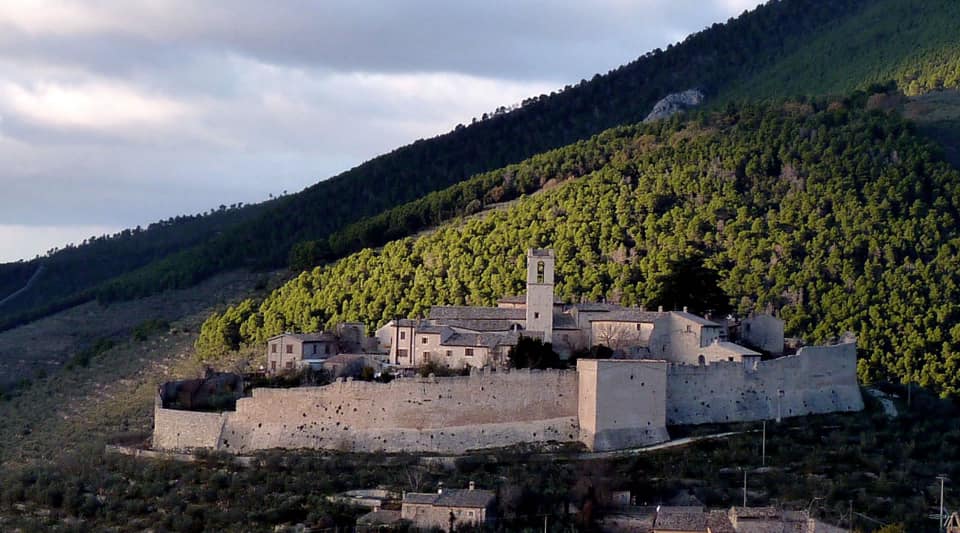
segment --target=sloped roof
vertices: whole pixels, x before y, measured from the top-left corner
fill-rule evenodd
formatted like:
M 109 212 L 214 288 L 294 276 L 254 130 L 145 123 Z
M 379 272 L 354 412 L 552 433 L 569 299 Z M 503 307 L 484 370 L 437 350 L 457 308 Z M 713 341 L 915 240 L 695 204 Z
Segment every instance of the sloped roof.
M 430 504 L 439 507 L 461 507 L 484 508 L 493 502 L 496 496 L 493 491 L 476 489 L 472 490 L 468 489 L 443 489 L 442 493 L 408 493 L 404 495 L 403 503 L 410 504 Z
M 705 532 L 707 525 L 707 515 L 702 507 L 674 507 L 662 506 L 657 512 L 653 527 L 658 530 L 701 532 Z
M 590 318 L 590 322 L 597 321 L 624 322 L 630 322 L 651 323 L 662 317 L 664 313 L 644 311 L 636 309 L 627 309 L 625 308 L 612 310 L 602 315 Z
M 710 533 L 737 533 L 729 518 L 727 511 L 723 510 L 711 510 L 707 517 L 707 523 Z
M 442 319 L 443 324 L 455 328 L 464 329 L 479 332 L 506 332 L 511 331 L 520 320 L 485 320 L 463 319 Z
M 525 309 L 518 309 L 491 307 L 453 306 L 436 306 L 431 308 L 429 318 L 433 320 L 444 320 L 448 319 L 457 320 L 521 320 L 525 319 Z
M 357 525 L 377 526 L 378 525 L 391 525 L 397 522 L 401 519 L 401 512 L 393 510 L 384 510 L 380 510 L 370 512 L 357 518 Z
M 571 315 L 564 313 L 555 313 L 553 317 L 553 328 L 556 329 L 579 330 L 576 322 Z
M 729 341 L 718 341 L 712 344 L 713 346 L 729 353 L 744 356 L 754 356 L 759 357 L 761 354 L 750 349 Z
M 267 340 L 271 340 L 283 337 L 287 337 L 296 339 L 302 342 L 332 342 L 338 339 L 336 335 L 324 332 L 320 332 L 318 333 L 308 333 L 304 334 L 298 333 L 285 333 L 274 336 Z
M 672 311 L 671 314 L 677 317 L 694 322 L 703 326 L 712 327 L 720 327 L 720 324 L 706 319 L 697 315 L 688 312 L 682 311 Z

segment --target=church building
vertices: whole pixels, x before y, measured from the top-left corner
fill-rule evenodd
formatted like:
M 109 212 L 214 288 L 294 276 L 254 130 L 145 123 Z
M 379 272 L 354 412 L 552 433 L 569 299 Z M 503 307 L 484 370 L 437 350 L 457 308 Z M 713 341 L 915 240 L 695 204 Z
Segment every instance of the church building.
M 601 345 L 611 348 L 617 357 L 666 360 L 671 362 L 701 365 L 714 361 L 749 362 L 760 359 L 761 353 L 728 341 L 725 326 L 685 311 L 648 311 L 644 309 L 604 303 L 565 304 L 555 298 L 555 256 L 552 250 L 532 249 L 527 252 L 527 271 L 526 294 L 522 297 L 504 297 L 496 307 L 461 306 L 434 306 L 426 319 L 406 319 L 392 320 L 377 330 L 376 334 L 381 350 L 387 353 L 390 364 L 403 368 L 415 368 L 431 361 L 453 368 L 472 367 L 502 367 L 507 365 L 507 354 L 522 336 L 540 339 L 553 345 L 553 349 L 564 359 L 579 350 Z M 783 345 L 782 328 L 779 339 L 767 339 L 768 346 Z

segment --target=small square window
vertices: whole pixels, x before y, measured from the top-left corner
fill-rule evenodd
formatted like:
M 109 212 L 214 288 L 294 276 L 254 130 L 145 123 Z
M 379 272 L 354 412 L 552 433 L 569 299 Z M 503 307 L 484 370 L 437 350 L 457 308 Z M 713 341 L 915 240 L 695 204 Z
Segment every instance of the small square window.
M 537 319 L 539 319 L 540 315 L 539 312 L 535 312 L 534 314 L 534 318 Z
M 470 357 L 474 355 L 474 350 L 471 348 L 466 348 L 465 351 L 465 356 L 466 356 Z
M 428 342 L 428 338 L 426 337 L 422 337 L 421 343 L 423 344 L 427 344 Z

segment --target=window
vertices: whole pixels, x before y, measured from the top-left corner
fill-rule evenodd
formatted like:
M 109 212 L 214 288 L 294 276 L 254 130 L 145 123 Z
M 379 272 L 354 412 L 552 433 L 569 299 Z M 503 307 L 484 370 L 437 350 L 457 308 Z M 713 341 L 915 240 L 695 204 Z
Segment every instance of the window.
M 328 344 L 324 346 L 324 353 L 326 354 L 330 354 L 330 345 Z
M 277 361 L 271 361 L 271 371 L 276 371 L 277 363 Z
M 431 356 L 431 352 L 427 351 L 426 351 L 424 352 L 423 352 L 422 356 L 425 362 L 429 361 L 429 360 Z
M 705 365 L 705 359 L 704 355 L 700 354 L 698 358 L 698 362 L 701 366 Z
M 317 352 L 317 348 L 316 344 L 312 344 L 311 346 L 312 350 L 311 354 L 316 354 Z
M 271 347 L 271 353 L 277 353 L 277 344 L 272 344 Z
M 470 357 L 472 357 L 474 354 L 474 350 L 471 348 L 466 348 L 465 351 L 465 356 Z
M 427 344 L 428 342 L 428 338 L 426 337 L 422 337 L 421 343 L 423 344 Z
M 639 331 L 642 329 L 642 328 L 640 323 L 637 323 L 636 326 L 636 330 Z
M 406 358 L 408 355 L 408 351 L 405 349 L 399 349 L 397 354 L 398 358 Z
M 286 345 L 286 353 L 288 354 L 292 354 L 293 352 L 293 345 Z
M 543 261 L 538 261 L 537 266 L 537 283 L 544 283 L 544 277 L 545 267 Z
M 734 356 L 733 358 L 732 356 L 727 359 L 732 362 L 734 361 Z
M 288 369 L 292 369 L 293 367 L 293 362 L 291 361 L 287 361 L 285 364 L 285 368 Z
M 448 357 L 452 357 L 453 353 L 452 350 L 446 350 L 446 356 Z
M 539 319 L 540 317 L 540 316 L 539 312 L 535 312 L 534 315 L 534 319 Z
M 405 340 L 406 338 L 406 331 L 400 331 L 400 338 L 401 340 Z
M 686 325 L 686 332 L 691 332 L 692 330 L 692 328 L 690 324 Z

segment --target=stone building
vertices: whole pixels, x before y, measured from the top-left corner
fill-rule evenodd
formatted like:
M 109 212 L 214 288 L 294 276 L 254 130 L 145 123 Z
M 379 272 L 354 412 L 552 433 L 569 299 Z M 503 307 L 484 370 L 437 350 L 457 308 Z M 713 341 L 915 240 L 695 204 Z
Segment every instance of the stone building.
M 267 339 L 267 370 L 271 373 L 294 370 L 303 366 L 306 361 L 323 359 L 339 353 L 338 340 L 335 335 L 328 333 L 318 333 L 302 334 L 284 333 Z
M 454 368 L 464 367 L 505 366 L 507 354 L 521 336 L 536 338 L 552 344 L 555 351 L 565 358 L 579 350 L 601 345 L 611 348 L 618 357 L 657 359 L 678 363 L 701 365 L 716 361 L 742 362 L 760 358 L 762 354 L 728 341 L 726 325 L 683 311 L 653 311 L 605 303 L 565 304 L 557 300 L 554 292 L 555 257 L 552 250 L 530 249 L 527 255 L 527 279 L 525 296 L 507 296 L 499 301 L 497 307 L 463 306 L 434 306 L 426 319 L 393 319 L 376 331 L 376 337 L 381 350 L 388 354 L 389 363 L 404 368 L 415 368 L 432 361 Z M 782 352 L 783 336 L 782 322 L 772 317 L 762 320 L 758 317 L 753 331 L 763 335 L 764 349 L 770 351 L 779 343 Z
M 401 518 L 410 521 L 414 527 L 423 529 L 438 528 L 445 530 L 471 524 L 483 526 L 491 525 L 494 519 L 496 496 L 494 492 L 485 490 L 476 489 L 471 481 L 468 489 L 447 489 L 441 488 L 435 493 L 406 493 L 402 500 Z
M 345 353 L 358 354 L 376 351 L 376 341 L 366 337 L 364 325 L 359 323 L 342 323 L 337 325 L 334 332 L 302 333 L 283 333 L 269 338 L 267 342 L 267 372 L 272 373 L 296 370 L 306 366 L 320 367 L 323 361 L 333 356 Z

